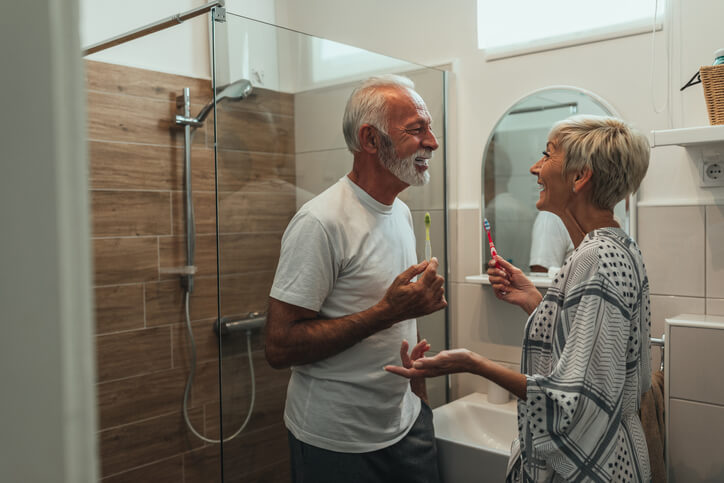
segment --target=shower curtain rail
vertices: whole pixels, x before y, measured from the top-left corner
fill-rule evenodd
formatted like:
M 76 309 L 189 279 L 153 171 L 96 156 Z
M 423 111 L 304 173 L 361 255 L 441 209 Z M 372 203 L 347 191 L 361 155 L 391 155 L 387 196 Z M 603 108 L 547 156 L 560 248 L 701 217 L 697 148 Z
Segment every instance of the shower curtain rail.
M 82 53 L 86 56 L 106 49 L 147 35 L 177 25 L 189 19 L 205 14 L 215 7 L 225 7 L 225 0 L 214 0 L 203 5 L 187 11 L 173 15 L 158 21 L 108 39 L 85 48 Z

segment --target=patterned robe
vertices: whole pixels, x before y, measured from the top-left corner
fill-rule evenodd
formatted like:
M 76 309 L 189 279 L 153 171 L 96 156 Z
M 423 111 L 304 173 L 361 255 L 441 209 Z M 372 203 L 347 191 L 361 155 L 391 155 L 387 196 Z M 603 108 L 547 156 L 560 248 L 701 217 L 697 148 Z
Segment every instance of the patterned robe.
M 518 469 L 509 473 L 509 480 L 536 481 L 650 481 L 650 473 L 646 442 L 638 414 L 642 394 L 650 388 L 650 314 L 648 281 L 640 250 L 621 229 L 606 228 L 590 232 L 565 263 L 538 307 L 531 315 L 526 324 L 521 366 L 527 377 L 527 399 L 518 401 L 519 439 L 515 441 L 511 458 L 515 458 L 519 444 L 520 456 L 508 466 Z

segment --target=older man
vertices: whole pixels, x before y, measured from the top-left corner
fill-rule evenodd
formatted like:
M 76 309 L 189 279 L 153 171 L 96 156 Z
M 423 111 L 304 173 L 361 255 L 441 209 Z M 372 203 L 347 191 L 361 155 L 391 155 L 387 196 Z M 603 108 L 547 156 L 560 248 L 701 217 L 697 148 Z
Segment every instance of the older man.
M 350 173 L 302 207 L 289 224 L 282 240 L 281 256 L 270 296 L 266 334 L 266 358 L 274 368 L 292 367 L 284 416 L 289 435 L 293 481 L 306 483 L 397 482 L 435 482 L 439 481 L 431 410 L 425 403 L 424 379 L 405 381 L 383 371 L 382 366 L 399 362 L 401 340 L 417 340 L 416 317 L 432 313 L 446 306 L 442 277 L 437 274 L 437 259 L 417 263 L 413 227 L 409 208 L 396 196 L 410 185 L 424 185 L 429 179 L 428 164 L 438 143 L 430 128 L 431 118 L 422 98 L 414 91 L 412 81 L 398 75 L 371 78 L 353 92 L 344 111 L 343 129 L 346 142 L 355 159 Z M 428 347 L 420 343 L 408 357 L 405 345 L 403 359 L 408 366 Z

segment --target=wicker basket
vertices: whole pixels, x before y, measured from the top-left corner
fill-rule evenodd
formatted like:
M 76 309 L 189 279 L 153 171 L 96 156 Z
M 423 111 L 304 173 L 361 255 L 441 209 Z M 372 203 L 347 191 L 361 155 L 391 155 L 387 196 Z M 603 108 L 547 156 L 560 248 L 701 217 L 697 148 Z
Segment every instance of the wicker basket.
M 710 123 L 712 125 L 720 125 L 724 124 L 724 64 L 712 66 L 702 66 L 700 69 L 700 74 L 707 106 Z

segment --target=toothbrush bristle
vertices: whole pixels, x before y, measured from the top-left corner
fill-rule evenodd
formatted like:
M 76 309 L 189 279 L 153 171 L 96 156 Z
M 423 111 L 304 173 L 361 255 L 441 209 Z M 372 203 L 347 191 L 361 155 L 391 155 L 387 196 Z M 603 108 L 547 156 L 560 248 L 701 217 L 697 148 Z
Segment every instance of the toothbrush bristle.
M 490 231 L 490 225 L 486 217 L 484 220 L 484 226 L 486 230 L 486 231 Z
M 429 227 L 431 223 L 431 218 L 429 212 L 426 212 L 425 217 L 425 223 L 426 227 Z

